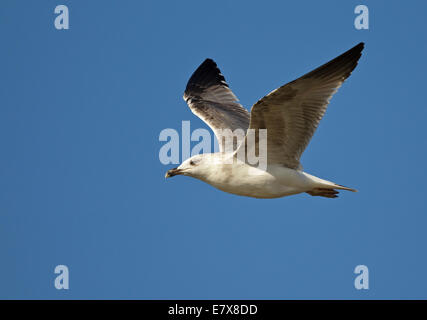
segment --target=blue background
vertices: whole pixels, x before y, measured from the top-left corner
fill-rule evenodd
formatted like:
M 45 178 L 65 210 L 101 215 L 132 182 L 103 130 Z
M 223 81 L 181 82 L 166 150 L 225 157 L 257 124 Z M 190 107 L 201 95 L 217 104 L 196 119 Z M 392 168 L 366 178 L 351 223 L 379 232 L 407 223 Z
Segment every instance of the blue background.
M 426 120 L 426 2 L 352 1 L 178 1 L 174 2 L 112 1 L 10 1 L 0 3 L 0 177 L 0 298 L 53 299 L 99 298 L 142 299 L 248 298 L 259 299 L 317 298 L 332 299 L 427 298 L 426 218 L 425 124 Z M 358 67 L 334 98 L 302 160 L 306 172 L 359 189 L 359 193 L 342 192 L 339 199 L 317 198 L 304 194 L 273 200 L 259 200 L 227 194 L 189 177 L 163 178 L 168 167 L 159 162 L 159 132 L 167 127 L 181 131 L 181 120 L 190 120 L 192 129 L 208 127 L 192 114 L 181 97 L 189 76 L 206 57 L 215 59 L 236 95 L 247 108 L 273 89 L 300 76 L 364 40 L 366 47 Z M 354 7 L 362 2 L 370 8 L 370 30 L 354 29 Z M 54 7 L 60 3 L 70 7 L 70 30 L 54 29 Z M 360 264 L 369 266 L 370 290 L 354 289 L 354 267 Z M 70 290 L 55 290 L 55 265 L 66 264 L 70 271 Z

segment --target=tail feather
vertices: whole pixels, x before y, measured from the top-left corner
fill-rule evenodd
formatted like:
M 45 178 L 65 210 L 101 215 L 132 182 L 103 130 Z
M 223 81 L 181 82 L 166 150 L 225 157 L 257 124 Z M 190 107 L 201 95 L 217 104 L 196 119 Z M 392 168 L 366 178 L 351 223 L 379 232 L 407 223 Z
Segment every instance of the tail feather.
M 335 184 L 331 185 L 327 185 L 322 187 L 312 189 L 312 190 L 305 192 L 313 196 L 318 196 L 330 198 L 337 198 L 339 193 L 336 189 L 340 190 L 344 190 L 354 192 L 358 192 L 356 191 L 358 190 L 347 187 L 340 185 Z
M 335 184 L 334 188 L 337 189 L 341 190 L 345 190 L 353 192 L 358 192 L 358 190 L 351 188 L 341 185 Z
M 336 190 L 344 190 L 353 192 L 357 192 L 357 190 L 352 188 L 337 184 L 333 182 L 326 180 L 304 173 L 309 179 L 313 182 L 311 190 L 307 191 L 307 193 L 313 196 L 321 196 L 331 198 L 336 198 L 338 193 L 340 193 Z

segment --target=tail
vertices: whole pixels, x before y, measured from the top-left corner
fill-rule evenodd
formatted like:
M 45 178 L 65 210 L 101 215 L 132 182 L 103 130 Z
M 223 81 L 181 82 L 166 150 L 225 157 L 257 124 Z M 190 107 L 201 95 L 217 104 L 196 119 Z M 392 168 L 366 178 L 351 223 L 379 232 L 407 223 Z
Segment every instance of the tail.
M 335 184 L 334 185 L 334 189 L 345 190 L 353 192 L 358 192 L 358 190 L 341 185 Z
M 351 188 L 340 185 L 327 181 L 326 180 L 327 183 L 306 192 L 312 196 L 318 196 L 330 198 L 337 198 L 339 193 L 337 190 L 344 190 L 354 192 L 359 192 L 355 189 Z

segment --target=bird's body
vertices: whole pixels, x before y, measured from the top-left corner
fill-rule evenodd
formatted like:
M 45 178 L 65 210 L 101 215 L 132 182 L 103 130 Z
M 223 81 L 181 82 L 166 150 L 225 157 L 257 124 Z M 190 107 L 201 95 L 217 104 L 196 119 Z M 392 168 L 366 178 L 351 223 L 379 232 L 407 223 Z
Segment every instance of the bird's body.
M 207 183 L 222 191 L 238 195 L 259 198 L 277 198 L 314 190 L 329 197 L 337 193 L 325 191 L 326 190 L 340 189 L 354 191 L 354 190 L 316 177 L 302 171 L 293 169 L 280 165 L 271 165 L 265 170 L 256 167 L 248 164 L 234 157 L 233 154 L 228 154 L 219 152 L 217 153 L 198 155 L 199 164 L 197 170 L 193 171 L 191 176 Z M 180 174 L 187 175 L 184 170 Z M 188 165 L 184 162 L 184 168 Z
M 299 172 L 295 170 L 284 167 L 277 167 L 269 168 L 268 171 L 252 167 L 242 162 L 237 166 L 233 167 L 232 165 L 228 164 L 218 166 L 218 171 L 225 172 L 229 172 L 230 176 L 225 176 L 220 174 L 207 177 L 204 181 L 208 183 L 222 191 L 238 195 L 259 198 L 276 198 L 296 194 L 310 190 L 311 180 L 307 178 L 303 172 Z
M 267 170 L 263 170 L 245 163 L 239 160 L 234 164 L 230 164 L 216 163 L 211 166 L 210 173 L 200 179 L 225 192 L 245 196 L 260 198 L 276 198 L 295 194 L 311 190 L 315 186 L 315 182 L 308 175 L 303 172 L 281 166 L 270 166 Z
M 203 181 L 225 192 L 257 198 L 276 198 L 305 192 L 313 196 L 321 196 L 331 198 L 336 198 L 339 190 L 357 191 L 303 172 L 299 160 L 325 112 L 330 99 L 355 67 L 363 49 L 363 42 L 338 57 L 302 77 L 275 90 L 257 102 L 252 108 L 251 113 L 241 106 L 214 62 L 209 58 L 197 69 L 188 82 L 184 97 L 193 112 L 208 124 L 215 133 L 220 146 L 220 152 L 211 154 L 198 154 L 184 161 L 179 167 L 168 171 L 166 177 L 177 175 L 187 175 Z M 252 150 L 259 155 L 258 164 L 263 161 L 265 167 L 254 165 L 247 157 Z M 232 133 L 241 130 L 247 134 L 240 139 Z M 266 130 L 265 140 L 261 138 L 261 130 Z M 251 130 L 257 132 L 251 141 L 250 135 Z M 232 144 L 231 149 L 226 147 L 226 141 Z M 265 154 L 261 154 L 265 143 Z

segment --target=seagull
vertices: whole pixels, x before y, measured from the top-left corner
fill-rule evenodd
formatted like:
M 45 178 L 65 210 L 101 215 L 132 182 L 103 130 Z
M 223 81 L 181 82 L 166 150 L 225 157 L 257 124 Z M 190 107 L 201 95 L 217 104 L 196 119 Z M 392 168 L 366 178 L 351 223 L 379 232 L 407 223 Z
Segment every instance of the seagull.
M 359 44 L 332 60 L 299 78 L 282 86 L 268 94 L 253 105 L 250 113 L 243 107 L 229 87 L 217 65 L 212 59 L 206 59 L 193 74 L 189 80 L 183 97 L 192 112 L 204 121 L 213 131 L 219 143 L 219 152 L 193 155 L 176 168 L 167 171 L 165 177 L 167 178 L 179 175 L 189 176 L 203 181 L 222 191 L 237 195 L 258 198 L 277 198 L 302 193 L 329 198 L 337 198 L 338 190 L 357 191 L 357 190 L 319 178 L 304 172 L 299 160 L 312 137 L 329 104 L 329 100 L 356 67 L 365 43 Z M 247 158 L 239 159 L 237 153 L 246 147 L 244 142 L 248 140 L 249 130 L 267 129 L 266 142 L 266 169 L 260 168 L 248 162 Z M 246 136 L 234 150 L 226 150 L 223 143 L 224 132 L 232 132 L 237 129 L 244 130 Z

